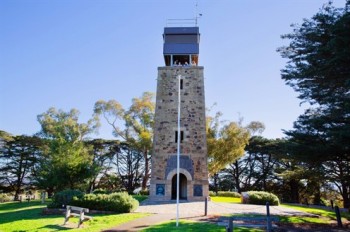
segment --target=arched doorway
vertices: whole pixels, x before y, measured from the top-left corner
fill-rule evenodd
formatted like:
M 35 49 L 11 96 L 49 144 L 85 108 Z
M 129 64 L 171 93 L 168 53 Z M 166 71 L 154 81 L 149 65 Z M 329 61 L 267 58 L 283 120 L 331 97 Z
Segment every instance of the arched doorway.
M 185 175 L 181 173 L 180 172 L 179 181 L 179 199 L 186 200 L 187 198 L 187 179 Z M 172 198 L 173 200 L 176 199 L 177 179 L 177 174 L 175 174 L 172 179 Z

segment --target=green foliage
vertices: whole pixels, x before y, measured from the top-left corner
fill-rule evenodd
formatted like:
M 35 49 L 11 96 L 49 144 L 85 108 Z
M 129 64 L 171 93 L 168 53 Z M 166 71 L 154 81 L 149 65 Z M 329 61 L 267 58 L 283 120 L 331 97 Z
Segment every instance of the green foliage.
M 51 107 L 48 111 L 38 116 L 38 120 L 41 125 L 41 130 L 39 134 L 45 141 L 44 153 L 40 160 L 39 164 L 36 168 L 36 179 L 38 186 L 46 189 L 50 189 L 54 191 L 59 191 L 68 188 L 73 189 L 86 187 L 88 179 L 94 176 L 95 172 L 93 162 L 93 158 L 91 154 L 92 147 L 84 143 L 84 138 L 94 131 L 98 127 L 98 122 L 96 118 L 90 120 L 86 123 L 78 123 L 79 113 L 75 108 L 68 112 L 57 110 Z
M 294 24 L 292 33 L 281 36 L 289 41 L 289 45 L 278 49 L 282 56 L 288 59 L 287 65 L 282 71 L 282 79 L 299 94 L 300 101 L 310 103 L 311 107 L 294 122 L 294 129 L 286 132 L 287 136 L 295 143 L 295 149 L 289 153 L 295 158 L 316 166 L 316 171 L 323 170 L 319 177 L 322 181 L 327 180 L 337 187 L 342 195 L 345 207 L 350 207 L 350 196 L 349 192 L 350 186 L 350 172 L 349 168 L 350 162 L 350 147 L 344 145 L 350 142 L 350 103 L 349 99 L 350 85 L 350 1 L 346 1 L 346 6 L 342 8 L 335 8 L 330 0 L 311 19 L 304 19 L 302 24 Z
M 234 162 L 244 154 L 244 147 L 248 144 L 250 133 L 248 129 L 243 127 L 240 123 L 232 122 L 225 125 L 221 125 L 220 117 L 222 116 L 221 113 L 216 113 L 215 117 L 207 117 L 206 122 L 207 125 L 206 128 L 208 156 L 209 159 L 208 168 L 210 174 L 213 175 L 219 171 L 224 168 L 229 164 Z
M 118 213 L 127 213 L 132 212 L 139 206 L 139 202 L 125 192 L 121 192 L 117 193 L 113 193 L 108 195 L 106 194 L 87 194 L 83 196 L 85 197 L 79 198 L 74 198 L 71 204 L 77 206 L 88 208 L 91 210 L 112 211 Z
M 115 174 L 111 172 L 112 168 L 112 163 L 117 157 L 120 152 L 120 142 L 116 140 L 95 139 L 86 141 L 85 142 L 87 145 L 92 147 L 91 153 L 92 157 L 92 176 L 89 181 L 89 185 L 87 189 L 94 189 L 95 186 L 109 191 L 122 188 L 119 184 L 116 185 L 115 179 L 111 176 Z M 108 183 L 104 182 L 107 181 Z
M 147 195 L 148 197 L 149 193 L 149 189 L 144 189 L 146 190 L 142 190 L 138 193 L 141 195 Z
M 15 136 L 9 137 L 9 135 L 6 137 L 0 135 L 0 184 L 5 182 L 9 189 L 14 191 L 15 199 L 17 200 L 21 191 L 23 191 L 24 187 L 29 185 L 31 180 L 32 171 L 37 162 L 38 157 L 41 153 L 40 149 L 41 141 L 38 137 L 34 136 Z
M 242 193 L 242 199 L 243 199 L 242 203 L 253 204 L 262 205 L 266 205 L 266 202 L 269 202 L 270 205 L 279 205 L 279 200 L 277 196 L 271 193 L 260 191 L 249 191 L 245 193 L 247 194 Z
M 7 202 L 11 200 L 11 197 L 4 193 L 0 193 L 0 203 Z
M 115 100 L 103 101 L 105 100 L 100 100 L 95 103 L 94 110 L 95 116 L 98 117 L 103 116 L 107 123 L 111 125 L 113 129 L 113 134 L 117 137 L 121 137 L 129 147 L 130 152 L 141 154 L 143 165 L 135 164 L 137 165 L 131 165 L 135 163 L 133 160 L 126 162 L 126 165 L 122 165 L 118 166 L 118 172 L 125 176 L 135 175 L 143 171 L 142 181 L 141 185 L 142 189 L 146 189 L 150 173 L 150 168 L 149 164 L 151 159 L 150 152 L 152 148 L 153 130 L 155 109 L 154 94 L 146 91 L 140 98 L 132 98 L 132 104 L 128 110 L 125 110 L 121 104 Z M 128 192 L 132 192 L 135 188 L 135 183 L 131 182 L 133 178 L 125 178 L 123 181 Z M 144 170 L 139 170 L 142 165 Z M 139 159 L 136 155 L 134 158 Z
M 209 196 L 216 196 L 216 193 L 213 191 L 209 191 Z
M 242 195 L 237 192 L 222 191 L 218 191 L 217 194 L 213 191 L 209 191 L 209 196 L 220 196 L 227 197 L 240 198 L 241 196 Z
M 147 199 L 148 199 L 148 195 L 133 195 L 131 196 L 139 202 L 139 203 Z
M 98 194 L 106 194 L 111 193 L 109 191 L 102 189 L 95 189 L 92 193 L 97 195 Z
M 238 198 L 242 197 L 240 196 L 242 195 L 237 192 L 220 191 L 219 191 L 218 192 L 218 196 L 233 197 Z
M 83 197 L 84 195 L 85 194 L 78 190 L 65 190 L 54 194 L 54 195 L 52 199 L 52 203 L 47 206 L 50 208 L 63 208 L 67 205 L 70 205 L 73 200 L 73 199 L 78 198 L 78 199 Z

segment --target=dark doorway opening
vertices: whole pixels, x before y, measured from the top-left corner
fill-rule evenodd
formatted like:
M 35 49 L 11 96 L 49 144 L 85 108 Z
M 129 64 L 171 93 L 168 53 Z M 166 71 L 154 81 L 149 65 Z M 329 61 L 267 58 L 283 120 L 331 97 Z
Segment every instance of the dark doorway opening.
M 179 181 L 179 199 L 184 200 L 188 199 L 187 198 L 187 179 L 185 175 L 181 173 L 180 172 Z M 175 174 L 172 179 L 172 199 L 175 200 L 176 198 L 177 190 L 176 192 L 177 186 L 177 174 Z

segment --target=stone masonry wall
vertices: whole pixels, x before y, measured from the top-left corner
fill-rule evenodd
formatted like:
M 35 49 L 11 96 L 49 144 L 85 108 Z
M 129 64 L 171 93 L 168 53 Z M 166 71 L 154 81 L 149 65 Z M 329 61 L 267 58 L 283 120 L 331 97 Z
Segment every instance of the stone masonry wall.
M 153 152 L 152 157 L 152 163 L 151 186 L 150 192 L 151 198 L 155 193 L 155 184 L 159 183 L 166 184 L 166 194 L 169 194 L 169 188 L 171 188 L 171 181 L 167 180 L 167 176 L 172 168 L 168 165 L 172 157 L 177 154 L 177 144 L 175 140 L 177 128 L 178 88 L 178 77 L 181 76 L 183 88 L 181 90 L 181 121 L 180 126 L 184 134 L 184 138 L 180 146 L 181 156 L 187 156 L 190 158 L 185 160 L 191 160 L 193 164 L 186 164 L 186 167 L 181 167 L 193 173 L 192 180 L 188 180 L 189 188 L 193 188 L 193 185 L 203 185 L 203 195 L 207 197 L 208 187 L 207 154 L 205 120 L 205 105 L 204 86 L 203 67 L 198 66 L 194 67 L 159 67 L 158 72 L 157 89 Z M 188 199 L 192 199 L 193 190 L 188 188 Z

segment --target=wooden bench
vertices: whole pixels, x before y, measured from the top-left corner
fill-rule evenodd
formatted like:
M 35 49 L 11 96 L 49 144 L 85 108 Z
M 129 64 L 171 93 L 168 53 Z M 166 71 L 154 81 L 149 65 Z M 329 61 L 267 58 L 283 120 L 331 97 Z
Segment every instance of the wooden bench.
M 74 217 L 79 217 L 79 219 L 78 228 L 79 228 L 81 224 L 85 221 L 92 219 L 91 215 L 90 217 L 84 214 L 89 212 L 89 209 L 80 207 L 73 206 L 67 205 L 66 207 L 66 211 L 64 224 L 65 226 L 69 219 L 69 218 Z

